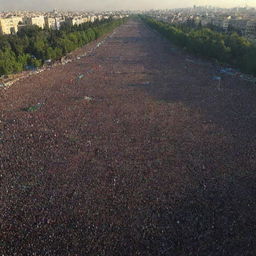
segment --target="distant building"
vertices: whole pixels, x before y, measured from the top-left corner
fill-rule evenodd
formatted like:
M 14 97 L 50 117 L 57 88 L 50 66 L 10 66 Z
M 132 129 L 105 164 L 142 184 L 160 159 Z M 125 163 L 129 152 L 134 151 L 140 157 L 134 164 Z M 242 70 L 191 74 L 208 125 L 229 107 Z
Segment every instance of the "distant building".
M 248 21 L 246 26 L 246 30 L 245 33 L 246 37 L 247 37 L 251 39 L 256 39 L 256 21 Z
M 125 16 L 119 15 L 115 15 L 111 18 L 116 19 L 120 19 L 124 17 Z M 167 16 L 167 18 L 168 18 L 168 17 Z
M 223 30 L 226 32 L 228 32 L 229 27 L 230 23 L 230 20 L 229 19 L 225 19 L 223 22 Z
M 55 29 L 53 30 L 57 29 L 56 19 L 54 18 L 48 17 L 44 17 L 45 21 L 45 27 L 51 29 Z
M 3 34 L 13 34 L 17 33 L 18 29 L 18 24 L 22 22 L 22 18 L 20 17 L 12 17 L 8 18 L 4 18 L 0 19 L 0 33 Z
M 55 18 L 56 24 L 56 29 L 59 30 L 62 25 L 65 24 L 65 19 L 59 18 Z
M 90 21 L 90 18 L 88 17 L 67 17 L 66 19 L 66 23 L 72 25 L 72 26 L 77 25 L 81 25 L 79 24 L 85 23 Z
M 22 23 L 23 24 L 18 24 L 18 31 L 20 31 L 27 26 L 28 25 L 26 25 Z
M 201 23 L 200 17 L 196 17 L 195 16 L 194 21 L 196 25 L 202 24 Z
M 243 35 L 245 35 L 246 27 L 248 20 L 244 19 L 230 19 L 229 26 L 230 24 L 230 27 L 235 29 L 241 33 L 241 35 L 245 36 Z
M 217 27 L 222 28 L 223 28 L 224 19 L 221 17 L 217 17 L 219 18 L 215 18 L 212 20 L 212 24 Z
M 212 20 L 209 18 L 202 18 L 201 20 L 201 24 L 202 26 L 206 26 L 212 23 Z
M 23 20 L 25 25 L 35 25 L 41 28 L 44 28 L 45 26 L 45 21 L 44 16 L 39 16 L 35 17 L 25 17 Z

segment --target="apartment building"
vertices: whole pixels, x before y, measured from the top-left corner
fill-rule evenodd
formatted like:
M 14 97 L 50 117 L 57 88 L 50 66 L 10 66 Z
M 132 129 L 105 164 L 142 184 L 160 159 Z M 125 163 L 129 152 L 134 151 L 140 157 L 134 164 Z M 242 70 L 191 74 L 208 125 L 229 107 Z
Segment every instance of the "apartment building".
M 95 22 L 96 18 L 97 20 L 97 16 L 96 16 L 92 15 L 94 16 L 90 16 L 90 22 L 93 22 L 91 23 Z
M 235 29 L 241 32 L 242 35 L 245 35 L 246 27 L 248 20 L 246 19 L 230 19 L 229 23 L 230 27 Z
M 36 17 L 25 17 L 23 20 L 24 24 L 27 25 L 35 25 L 41 28 L 44 28 L 45 26 L 45 21 L 44 16 L 38 16 Z
M 230 23 L 230 19 L 228 18 L 224 20 L 223 23 L 223 28 L 225 32 L 228 32 L 229 27 Z
M 248 21 L 246 27 L 245 35 L 250 39 L 256 39 L 256 21 Z
M 9 18 L 1 18 L 0 21 L 0 33 L 3 34 L 15 34 L 18 30 L 18 24 L 23 21 L 21 17 L 11 17 Z
M 66 19 L 66 23 L 67 23 L 73 26 L 74 25 L 79 25 L 83 23 L 89 22 L 90 20 L 90 18 L 88 17 L 67 17 Z
M 226 33 L 227 32 L 229 28 L 235 29 L 235 30 L 240 32 L 243 37 L 246 33 L 248 19 L 239 19 L 233 18 L 233 20 L 230 16 L 228 17 L 217 17 L 212 19 L 212 24 L 223 29 Z M 248 30 L 248 34 L 249 32 L 249 30 L 253 30 L 253 26 L 253 24 L 251 28 L 249 26 Z
M 53 30 L 57 29 L 56 19 L 54 18 L 48 17 L 44 17 L 45 21 L 45 27 L 51 29 L 55 29 Z
M 61 17 L 56 17 L 58 18 L 55 18 L 56 25 L 56 29 L 59 30 L 61 26 L 65 23 L 65 19 Z

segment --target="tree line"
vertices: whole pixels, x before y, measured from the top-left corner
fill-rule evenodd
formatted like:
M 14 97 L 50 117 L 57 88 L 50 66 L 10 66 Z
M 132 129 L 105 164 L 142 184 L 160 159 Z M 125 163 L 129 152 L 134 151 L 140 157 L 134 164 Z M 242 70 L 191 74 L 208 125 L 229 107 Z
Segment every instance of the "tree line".
M 168 39 L 175 44 L 182 47 L 192 53 L 201 56 L 217 60 L 221 63 L 226 63 L 238 68 L 245 73 L 256 75 L 256 46 L 245 38 L 240 36 L 236 33 L 227 34 L 215 31 L 209 28 L 197 27 L 182 25 L 174 25 L 159 21 L 147 16 L 140 16 L 142 20 L 148 24 L 149 26 L 158 31 Z
M 40 67 L 47 59 L 57 60 L 68 53 L 90 42 L 111 31 L 115 28 L 123 23 L 125 19 L 120 19 L 116 20 L 109 18 L 111 19 L 99 21 L 97 20 L 93 23 L 84 23 L 78 26 L 76 25 L 72 26 L 67 24 L 63 25 L 60 30 L 42 29 L 36 26 L 28 26 L 23 28 L 15 35 L 4 35 L 0 36 L 0 76 L 17 72 L 30 68 Z

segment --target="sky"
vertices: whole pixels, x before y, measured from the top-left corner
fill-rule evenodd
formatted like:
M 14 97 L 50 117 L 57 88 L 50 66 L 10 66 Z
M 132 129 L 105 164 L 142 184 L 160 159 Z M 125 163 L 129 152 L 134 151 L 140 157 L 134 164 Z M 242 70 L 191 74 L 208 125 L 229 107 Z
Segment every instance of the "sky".
M 209 5 L 223 7 L 228 7 L 243 6 L 247 3 L 248 6 L 256 7 L 256 0 L 0 0 L 0 11 L 7 10 L 50 10 L 54 9 L 61 10 L 115 10 L 128 9 L 132 10 L 159 9 L 172 8 L 189 7 L 195 5 Z

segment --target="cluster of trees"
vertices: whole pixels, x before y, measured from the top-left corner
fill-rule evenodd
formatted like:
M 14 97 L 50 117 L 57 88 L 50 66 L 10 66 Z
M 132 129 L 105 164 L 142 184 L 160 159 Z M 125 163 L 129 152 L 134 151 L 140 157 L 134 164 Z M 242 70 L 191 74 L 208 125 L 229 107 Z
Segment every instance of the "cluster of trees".
M 3 75 L 18 72 L 30 67 L 38 67 L 42 65 L 44 61 L 49 59 L 54 60 L 58 60 L 63 56 L 77 48 L 82 46 L 98 38 L 104 34 L 109 32 L 124 22 L 124 19 L 115 20 L 111 19 L 101 21 L 97 21 L 93 23 L 86 23 L 76 26 L 65 25 L 59 30 L 42 29 L 36 26 L 29 26 L 22 29 L 15 35 L 4 35 L 0 36 L 0 76 Z
M 228 34 L 218 32 L 208 28 L 197 27 L 180 25 L 171 25 L 167 23 L 159 21 L 149 17 L 141 16 L 142 20 L 143 20 L 151 27 L 158 31 L 175 44 L 182 47 L 187 50 L 194 54 L 209 58 L 215 59 L 222 63 L 227 63 L 233 66 L 238 68 L 242 71 L 251 74 L 256 75 L 256 46 L 245 38 L 240 36 L 236 33 Z
M 223 28 L 210 23 L 210 24 L 205 25 L 204 28 L 208 28 L 211 30 L 223 33 L 229 34 L 236 33 L 241 36 L 242 36 L 242 34 L 241 30 L 238 29 L 230 25 L 229 25 L 227 30 L 226 30 Z M 179 24 L 174 25 L 175 27 L 182 28 L 182 30 L 186 30 L 187 32 L 187 28 L 194 29 L 202 29 L 203 27 L 201 20 L 198 24 L 194 19 L 188 19 L 185 23 Z

